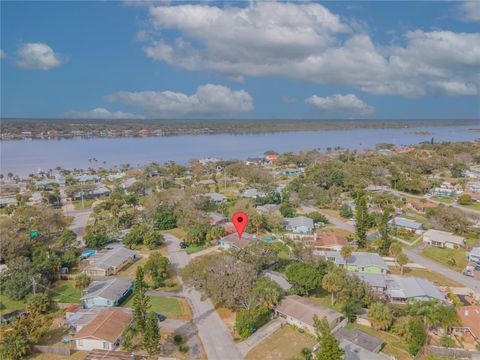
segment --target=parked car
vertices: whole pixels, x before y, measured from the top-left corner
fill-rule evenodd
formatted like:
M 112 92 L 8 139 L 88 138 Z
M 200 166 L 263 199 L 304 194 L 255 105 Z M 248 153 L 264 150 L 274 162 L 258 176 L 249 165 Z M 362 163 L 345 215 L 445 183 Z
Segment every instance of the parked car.
M 188 244 L 184 242 L 181 242 L 179 246 L 180 246 L 181 249 L 186 249 L 188 246 Z
M 166 320 L 167 318 L 166 316 L 160 313 L 156 313 L 157 318 L 159 322 L 162 322 Z

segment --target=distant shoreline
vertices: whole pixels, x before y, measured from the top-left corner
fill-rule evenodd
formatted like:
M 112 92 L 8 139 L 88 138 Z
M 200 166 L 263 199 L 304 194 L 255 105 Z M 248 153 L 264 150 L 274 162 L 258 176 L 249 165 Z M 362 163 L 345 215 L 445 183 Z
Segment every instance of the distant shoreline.
M 217 134 L 268 134 L 280 132 L 367 129 L 417 128 L 424 126 L 451 126 L 480 125 L 480 119 L 461 119 L 455 120 L 449 119 L 413 120 L 409 119 L 401 120 L 350 120 L 340 119 L 336 120 L 316 119 L 266 119 L 262 120 L 250 119 L 217 119 L 203 120 L 195 119 L 187 120 L 183 119 L 169 120 L 160 119 L 144 120 L 131 120 L 123 119 L 117 120 L 107 119 L 103 120 L 85 119 L 35 119 L 3 118 L 1 122 L 1 140 L 45 139 L 98 138 L 145 137 Z

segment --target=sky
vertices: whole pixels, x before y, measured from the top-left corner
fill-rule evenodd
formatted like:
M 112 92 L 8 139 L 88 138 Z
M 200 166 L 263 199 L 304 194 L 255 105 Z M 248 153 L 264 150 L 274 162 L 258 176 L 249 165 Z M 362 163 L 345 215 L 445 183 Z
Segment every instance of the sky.
M 419 1 L 264 2 L 216 1 L 189 2 L 139 0 L 94 2 L 84 1 L 1 1 L 1 117 L 118 119 L 129 118 L 246 118 L 449 119 L 480 118 L 480 1 L 435 2 Z

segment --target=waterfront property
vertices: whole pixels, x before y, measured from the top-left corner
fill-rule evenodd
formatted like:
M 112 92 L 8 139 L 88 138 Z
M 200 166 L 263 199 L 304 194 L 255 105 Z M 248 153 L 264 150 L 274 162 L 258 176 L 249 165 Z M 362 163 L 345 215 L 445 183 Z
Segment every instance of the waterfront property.
M 325 307 L 316 302 L 297 295 L 291 295 L 285 297 L 277 306 L 275 309 L 275 316 L 283 318 L 289 323 L 306 330 L 312 334 L 315 334 L 313 318 L 316 315 L 320 319 L 326 317 L 331 329 L 336 329 L 344 326 L 346 322 L 341 314 L 331 309 Z
M 117 274 L 121 270 L 136 260 L 137 256 L 137 252 L 133 251 L 122 246 L 116 248 L 97 253 L 89 257 L 87 261 L 88 265 L 84 269 L 85 273 L 91 276 L 109 276 Z
M 298 217 L 289 218 L 285 218 L 285 228 L 287 231 L 291 231 L 295 233 L 310 233 L 312 232 L 314 228 L 314 224 L 313 219 L 303 216 L 296 216 Z
M 455 235 L 449 232 L 442 231 L 433 229 L 430 229 L 423 234 L 423 242 L 431 246 L 454 249 L 458 247 L 465 247 L 465 237 Z
M 353 252 L 351 256 L 347 259 L 344 259 L 338 251 L 321 251 L 315 250 L 312 254 L 323 257 L 330 261 L 333 261 L 337 266 L 342 267 L 351 272 L 358 272 L 378 274 L 386 274 L 388 271 L 388 267 L 382 257 L 375 253 L 361 252 Z
M 85 295 L 82 298 L 82 303 L 85 308 L 91 308 L 96 306 L 103 307 L 110 307 L 119 306 L 129 295 L 132 292 L 134 281 L 131 279 L 120 277 L 112 277 L 107 280 L 99 281 L 93 281 L 85 291 Z
M 120 346 L 122 339 L 122 335 L 124 328 L 132 322 L 133 316 L 130 309 L 120 308 L 116 308 L 112 309 L 107 309 L 100 312 L 95 317 L 90 323 L 82 328 L 74 337 L 76 348 L 78 350 L 90 351 L 94 349 L 115 350 Z

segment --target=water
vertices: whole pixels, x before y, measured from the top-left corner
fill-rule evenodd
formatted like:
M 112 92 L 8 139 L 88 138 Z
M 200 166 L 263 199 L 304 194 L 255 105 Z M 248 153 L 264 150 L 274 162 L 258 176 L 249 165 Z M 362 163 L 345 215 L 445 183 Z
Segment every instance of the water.
M 480 133 L 468 130 L 477 126 L 472 124 L 461 126 L 429 126 L 394 129 L 362 129 L 294 132 L 235 135 L 230 134 L 137 138 L 108 138 L 41 140 L 0 141 L 1 159 L 1 173 L 5 174 L 9 172 L 24 176 L 41 169 L 46 170 L 61 166 L 68 169 L 88 167 L 92 165 L 87 159 L 96 158 L 99 165 L 110 167 L 123 164 L 138 166 L 152 162 L 163 163 L 169 160 L 185 165 L 189 159 L 198 158 L 215 157 L 225 159 L 244 159 L 261 155 L 268 150 L 274 150 L 279 152 L 309 150 L 317 148 L 324 150 L 328 147 L 334 148 L 338 146 L 351 149 L 361 149 L 372 148 L 379 143 L 392 143 L 398 146 L 414 144 L 434 138 L 436 142 L 474 140 L 480 137 Z M 414 132 L 428 132 L 433 134 L 419 135 Z

